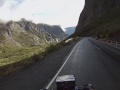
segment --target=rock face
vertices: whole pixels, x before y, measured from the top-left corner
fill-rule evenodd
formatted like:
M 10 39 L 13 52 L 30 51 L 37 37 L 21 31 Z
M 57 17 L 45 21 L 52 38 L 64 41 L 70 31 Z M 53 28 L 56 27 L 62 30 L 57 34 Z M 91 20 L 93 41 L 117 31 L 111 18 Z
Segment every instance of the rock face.
M 30 21 L 24 20 L 26 19 L 21 19 L 21 20 L 17 22 L 11 21 L 7 23 L 3 24 L 4 23 L 0 23 L 0 45 L 1 45 L 5 46 L 3 45 L 15 46 L 13 45 L 18 46 L 23 46 L 28 45 L 26 46 L 37 45 L 44 45 L 48 43 L 57 42 L 62 40 L 66 38 L 67 36 L 61 28 L 62 27 L 55 25 L 57 26 L 52 26 L 44 24 L 36 24 Z
M 46 32 L 48 32 L 52 37 L 53 38 L 59 38 L 57 39 L 62 40 L 66 38 L 67 37 L 69 36 L 66 34 L 65 33 L 60 26 L 54 25 L 52 26 L 44 24 L 37 24 L 37 27 L 40 28 Z
M 85 0 L 85 5 L 83 10 L 80 16 L 78 24 L 76 28 L 75 34 L 79 33 L 82 28 L 98 19 L 98 18 L 102 16 L 107 12 L 112 9 L 118 6 L 120 6 L 120 0 Z

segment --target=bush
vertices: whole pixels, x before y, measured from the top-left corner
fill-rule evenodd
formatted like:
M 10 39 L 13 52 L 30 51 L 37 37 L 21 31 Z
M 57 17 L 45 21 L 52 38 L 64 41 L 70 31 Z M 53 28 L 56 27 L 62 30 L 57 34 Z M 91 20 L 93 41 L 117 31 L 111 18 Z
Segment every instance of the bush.
M 50 46 L 46 47 L 45 51 L 48 53 L 54 52 L 55 51 L 63 46 L 63 45 L 59 43 L 60 44 L 54 44 L 56 45 L 51 44 Z

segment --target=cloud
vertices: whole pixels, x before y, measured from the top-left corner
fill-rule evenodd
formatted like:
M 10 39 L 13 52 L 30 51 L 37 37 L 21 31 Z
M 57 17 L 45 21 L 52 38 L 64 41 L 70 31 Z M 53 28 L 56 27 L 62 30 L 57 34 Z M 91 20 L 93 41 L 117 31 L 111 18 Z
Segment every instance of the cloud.
M 0 7 L 2 7 L 4 5 L 5 1 L 6 0 L 0 0 Z
M 13 0 L 11 3 L 10 9 L 12 10 L 16 9 L 19 5 L 23 3 L 25 0 Z
M 31 20 L 36 23 L 44 23 L 54 25 L 60 25 L 64 27 L 70 26 L 74 26 L 77 25 L 78 19 L 81 11 L 82 11 L 84 4 L 84 0 L 5 0 L 5 1 L 4 5 L 0 8 L 0 18 L 6 20 L 18 20 L 22 18 L 27 18 L 25 19 Z

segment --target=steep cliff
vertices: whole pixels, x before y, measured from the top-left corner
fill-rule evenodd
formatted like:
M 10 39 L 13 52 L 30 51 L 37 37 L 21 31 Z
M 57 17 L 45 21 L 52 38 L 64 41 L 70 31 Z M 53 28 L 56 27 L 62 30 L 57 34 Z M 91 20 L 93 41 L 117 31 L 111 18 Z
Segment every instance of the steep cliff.
M 76 30 L 74 34 L 77 35 L 79 35 L 80 34 L 82 30 L 84 30 L 85 27 L 94 22 L 95 22 L 100 18 L 104 16 L 104 14 L 105 14 L 116 7 L 120 6 L 120 0 L 85 0 L 85 5 L 83 10 L 80 16 L 78 24 L 76 28 Z

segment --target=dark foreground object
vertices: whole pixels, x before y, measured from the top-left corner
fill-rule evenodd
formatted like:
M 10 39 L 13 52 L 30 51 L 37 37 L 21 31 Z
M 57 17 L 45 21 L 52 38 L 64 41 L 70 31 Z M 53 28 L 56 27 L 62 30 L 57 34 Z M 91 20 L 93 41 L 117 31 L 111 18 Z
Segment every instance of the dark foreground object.
M 57 77 L 56 82 L 57 90 L 71 90 L 75 89 L 76 83 L 75 84 L 75 79 L 73 75 L 65 75 Z
M 90 84 L 84 84 L 86 85 L 79 87 L 80 86 L 76 86 L 76 80 L 74 76 L 72 75 L 61 75 L 63 76 L 58 76 L 56 80 L 56 84 L 57 90 L 94 90 L 94 87 Z M 46 90 L 48 89 L 44 89 L 42 90 Z

